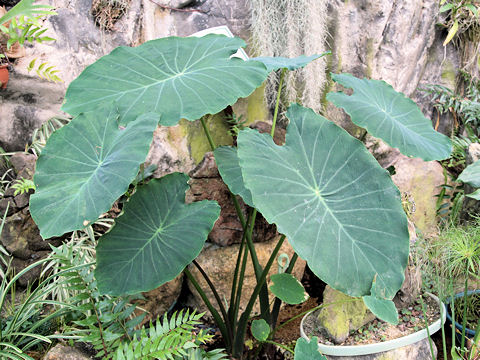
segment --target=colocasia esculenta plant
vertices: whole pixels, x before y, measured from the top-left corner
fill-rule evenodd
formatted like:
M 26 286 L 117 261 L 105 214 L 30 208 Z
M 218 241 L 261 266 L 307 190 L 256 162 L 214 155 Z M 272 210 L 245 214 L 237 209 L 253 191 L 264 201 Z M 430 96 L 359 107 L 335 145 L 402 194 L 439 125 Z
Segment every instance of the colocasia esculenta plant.
M 238 211 L 245 233 L 239 252 L 231 296 L 227 308 L 211 282 L 207 280 L 217 300 L 219 311 L 211 304 L 197 281 L 186 267 L 198 256 L 219 214 L 219 205 L 213 200 L 185 204 L 188 176 L 182 173 L 173 173 L 137 186 L 112 230 L 99 239 L 95 275 L 101 292 L 114 295 L 132 294 L 153 289 L 171 280 L 184 271 L 202 296 L 222 333 L 227 350 L 238 358 L 242 357 L 248 321 L 256 298 L 261 302 L 261 319 L 252 326 L 259 341 L 269 341 L 281 302 L 302 302 L 304 290 L 290 273 L 298 255 L 306 261 L 314 273 L 331 286 L 351 296 L 362 297 L 369 308 L 381 318 L 394 323 L 398 316 L 391 300 L 402 284 L 409 251 L 407 220 L 401 204 L 400 194 L 390 177 L 361 143 L 331 121 L 298 104 L 291 104 L 286 114 L 289 121 L 285 145 L 277 146 L 270 136 L 248 128 L 238 132 L 237 147 L 216 147 L 201 116 L 214 114 L 250 94 L 263 83 L 271 71 L 280 71 L 282 81 L 286 72 L 303 66 L 325 54 L 294 58 L 255 58 L 247 61 L 231 56 L 245 43 L 240 39 L 209 35 L 198 38 L 168 37 L 147 42 L 135 48 L 119 47 L 89 66 L 69 86 L 62 110 L 75 117 L 70 123 L 52 135 L 37 162 L 34 180 L 37 191 L 31 198 L 30 211 L 44 238 L 59 236 L 92 223 L 126 192 L 144 162 L 157 126 L 175 126 L 182 118 L 191 121 L 201 119 L 222 177 L 232 192 L 232 199 L 239 210 L 237 195 L 253 209 L 247 218 Z M 352 96 L 341 92 L 327 94 L 327 99 L 347 112 L 355 123 L 407 155 L 428 160 L 446 159 L 451 151 L 450 139 L 436 131 L 413 102 L 384 82 L 357 78 L 349 74 L 332 74 L 333 81 L 353 90 Z M 252 230 L 257 210 L 282 234 L 265 267 L 259 265 L 252 237 Z M 285 274 L 277 275 L 270 290 L 278 298 L 270 308 L 265 280 L 282 244 L 287 240 L 296 252 Z M 247 255 L 253 260 L 257 283 L 245 311 L 239 315 L 238 293 L 241 289 Z M 302 340 L 297 343 L 296 359 L 320 357 L 314 344 Z M 275 128 L 282 85 L 280 81 L 272 132 Z

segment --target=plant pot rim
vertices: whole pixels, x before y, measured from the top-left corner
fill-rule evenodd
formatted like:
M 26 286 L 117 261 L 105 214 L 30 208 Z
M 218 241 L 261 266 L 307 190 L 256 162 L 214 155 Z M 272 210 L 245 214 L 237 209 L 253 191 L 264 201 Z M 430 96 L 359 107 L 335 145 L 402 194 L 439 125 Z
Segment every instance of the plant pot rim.
M 0 69 L 7 68 L 8 68 L 8 64 L 1 64 L 0 62 Z
M 341 346 L 333 345 L 318 344 L 318 348 L 321 353 L 325 355 L 338 356 L 350 356 L 374 354 L 391 350 L 413 344 L 428 337 L 427 329 L 425 328 L 414 333 L 395 339 L 373 344 Z M 446 317 L 446 309 L 444 304 L 434 295 L 430 293 L 425 293 L 429 296 L 432 297 L 443 310 L 441 313 L 442 316 L 428 327 L 429 333 L 431 335 L 439 330 L 445 321 Z M 303 329 L 304 320 L 312 313 L 308 312 L 302 319 L 300 326 L 300 333 L 303 338 L 309 341 L 310 339 L 305 333 Z
M 471 329 L 467 327 L 465 330 L 466 335 L 470 337 L 474 337 L 476 333 L 476 331 Z M 474 294 L 480 294 L 480 289 L 474 289 L 476 290 L 471 290 L 467 291 L 467 296 Z M 446 316 L 450 323 L 454 323 L 452 318 L 448 307 L 446 312 Z M 463 327 L 462 324 L 459 323 L 455 321 L 455 326 L 458 330 L 462 331 Z M 463 291 L 456 294 L 455 294 L 453 298 L 455 299 L 463 297 L 464 292 Z M 452 297 L 448 297 L 445 301 L 447 305 L 449 305 L 452 299 Z

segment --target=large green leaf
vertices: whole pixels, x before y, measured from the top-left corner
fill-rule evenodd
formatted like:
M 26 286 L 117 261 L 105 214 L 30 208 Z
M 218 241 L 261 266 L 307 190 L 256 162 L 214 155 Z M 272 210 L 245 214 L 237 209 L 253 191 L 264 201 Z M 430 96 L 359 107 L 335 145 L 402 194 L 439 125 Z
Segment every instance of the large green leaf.
M 137 47 L 119 47 L 89 66 L 70 85 L 66 94 L 66 102 L 61 109 L 73 115 L 107 101 L 115 100 L 119 103 L 122 123 L 127 123 L 143 112 L 145 108 L 163 115 L 161 121 L 163 125 L 176 125 L 181 118 L 195 120 L 206 114 L 213 114 L 236 102 L 238 98 L 247 96 L 263 83 L 268 74 L 264 65 L 254 61 L 244 61 L 236 57 L 230 58 L 239 48 L 245 45 L 244 40 L 211 34 L 201 38 L 193 37 L 186 38 L 170 37 L 149 41 Z
M 220 174 L 223 180 L 227 185 L 233 194 L 241 196 L 244 202 L 249 206 L 254 207 L 250 191 L 245 188 L 237 154 L 237 148 L 226 146 L 215 148 L 214 152 L 215 160 Z
M 318 337 L 314 337 L 308 341 L 303 338 L 299 338 L 296 343 L 295 349 L 294 360 L 329 360 L 325 356 L 320 353 L 318 349 Z
M 155 114 L 144 114 L 124 128 L 118 126 L 118 113 L 114 104 L 90 112 L 81 114 L 51 136 L 37 161 L 34 179 L 36 191 L 30 198 L 30 211 L 34 220 L 40 229 L 43 239 L 61 235 L 69 231 L 81 229 L 94 221 L 103 213 L 109 210 L 111 206 L 126 190 L 137 174 L 140 164 L 145 161 L 159 117 Z
M 329 51 L 321 54 L 317 54 L 309 56 L 302 55 L 294 58 L 278 57 L 259 57 L 253 58 L 249 61 L 258 61 L 263 63 L 266 67 L 269 72 L 280 69 L 284 68 L 290 70 L 294 70 L 305 67 L 307 65 L 311 62 L 317 59 L 326 55 L 330 55 L 332 53 Z
M 472 186 L 477 188 L 480 187 L 480 160 L 479 160 L 468 166 L 465 169 L 458 177 L 457 180 L 468 184 Z
M 199 254 L 215 222 L 219 218 L 220 208 L 216 202 L 206 200 L 189 204 L 184 203 L 188 177 L 181 173 L 174 173 L 157 180 L 152 180 L 146 186 L 141 186 L 126 205 L 122 216 L 118 218 L 112 230 L 100 238 L 97 248 L 97 267 L 95 273 L 99 289 L 103 293 L 115 295 L 132 294 L 153 289 L 174 278 Z
M 268 221 L 276 224 L 279 231 L 287 236 L 289 241 L 299 256 L 306 260 L 314 273 L 333 287 L 351 296 L 369 295 L 373 278 L 377 274 L 377 285 L 390 299 L 402 285 L 409 249 L 409 239 L 406 216 L 401 205 L 400 196 L 387 171 L 383 169 L 361 143 L 333 123 L 318 115 L 311 110 L 295 104 L 288 109 L 287 115 L 290 120 L 284 147 L 275 145 L 270 136 L 248 129 L 241 131 L 238 137 L 238 155 L 246 187 L 251 191 L 254 204 Z
M 347 88 L 351 88 L 355 91 L 349 96 L 342 92 L 328 94 L 327 99 L 337 106 L 343 108 L 351 117 L 354 123 L 366 129 L 374 136 L 382 139 L 391 146 L 397 148 L 405 155 L 421 158 L 426 161 L 447 159 L 450 155 L 452 150 L 452 143 L 448 137 L 434 130 L 430 120 L 424 117 L 417 105 L 403 94 L 395 91 L 391 86 L 383 81 L 363 79 L 359 79 L 349 74 L 332 74 L 333 80 Z

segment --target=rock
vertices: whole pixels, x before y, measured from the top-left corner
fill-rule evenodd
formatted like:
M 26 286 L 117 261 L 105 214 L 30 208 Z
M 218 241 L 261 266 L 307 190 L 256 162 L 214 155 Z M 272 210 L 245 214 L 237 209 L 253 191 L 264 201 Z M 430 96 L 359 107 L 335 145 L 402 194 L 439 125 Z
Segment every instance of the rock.
M 13 168 L 16 174 L 18 174 L 28 168 L 30 175 L 29 179 L 32 179 L 35 167 L 36 155 L 20 152 L 14 154 L 10 157 L 9 161 Z
M 407 267 L 405 271 L 405 279 L 400 289 L 395 296 L 393 300 L 398 310 L 404 307 L 413 303 L 418 298 L 421 288 L 422 282 L 422 278 L 420 268 L 410 263 Z M 411 259 L 408 260 L 411 262 Z
M 43 240 L 36 225 L 33 221 L 27 209 L 25 209 L 7 218 L 0 238 L 0 242 L 15 258 L 12 263 L 16 273 L 35 261 L 45 257 L 50 253 L 50 245 L 58 246 L 62 243 L 60 239 L 55 239 Z M 40 272 L 40 266 L 20 278 L 20 285 L 25 286 L 31 280 L 36 280 Z
M 438 231 L 436 214 L 437 210 L 436 203 L 437 199 L 435 196 L 439 194 L 441 187 L 445 182 L 443 171 L 443 167 L 436 161 L 426 162 L 418 158 L 409 158 L 400 154 L 392 164 L 395 168 L 396 174 L 392 176 L 392 180 L 399 189 L 402 194 L 406 195 L 405 201 L 410 203 L 405 205 L 410 209 L 409 217 L 415 225 L 424 235 L 434 234 Z
M 156 2 L 158 3 L 156 4 L 160 5 L 176 9 L 180 9 L 190 5 L 196 1 L 194 0 L 161 0 Z
M 217 201 L 221 207 L 220 217 L 216 222 L 209 236 L 209 241 L 221 246 L 227 246 L 236 243 L 240 243 L 243 235 L 242 225 L 238 219 L 237 213 L 232 201 L 228 188 L 223 182 L 218 172 L 213 153 L 210 152 L 205 155 L 204 159 L 191 173 L 190 190 L 187 191 L 186 202 L 200 201 L 205 199 Z M 276 234 L 276 227 L 267 223 L 263 217 L 258 213 L 256 220 L 253 235 L 254 241 L 270 241 Z M 247 209 L 240 198 L 238 197 L 245 220 L 247 217 Z
M 445 63 L 453 64 L 452 68 L 459 68 L 459 53 L 450 43 L 445 52 L 441 45 L 445 35 L 436 25 L 438 14 L 438 4 L 436 0 L 415 1 L 393 0 L 374 0 L 354 1 L 330 0 L 328 4 L 329 22 L 328 26 L 332 39 L 328 41 L 332 49 L 331 68 L 332 72 L 348 72 L 356 76 L 384 80 L 391 84 L 395 90 L 403 92 L 416 101 L 422 103 L 428 112 L 432 112 L 432 103 L 416 90 L 420 84 L 435 84 L 450 85 L 445 77 Z M 352 134 L 357 135 L 358 130 L 344 113 L 333 107 L 329 106 L 327 110 L 327 117 L 348 130 Z M 445 127 L 441 123 L 440 128 Z
M 343 342 L 348 336 L 350 331 L 354 331 L 376 318 L 366 307 L 362 299 L 358 299 L 351 301 L 353 298 L 336 290 L 327 285 L 323 294 L 323 304 L 336 303 L 321 309 L 319 313 L 318 318 L 320 325 L 334 343 L 339 344 Z M 344 301 L 344 303 L 337 303 Z
M 239 247 L 238 243 L 227 247 L 219 247 L 208 243 L 196 260 L 207 274 L 215 286 L 221 299 L 229 299 Z M 240 303 L 240 313 L 244 310 L 256 284 L 256 280 L 251 261 L 249 256 L 247 264 Z M 265 265 L 269 258 L 279 238 L 273 240 L 265 243 L 256 243 L 255 247 L 260 264 Z M 192 263 L 188 268 L 199 283 L 201 287 L 206 293 L 211 303 L 218 309 L 215 299 L 207 284 L 196 267 Z M 206 311 L 206 307 L 192 284 L 188 280 L 187 284 L 192 294 L 191 305 L 199 311 Z M 303 259 L 298 258 L 293 273 L 298 279 L 302 278 L 306 263 Z M 286 253 L 291 258 L 294 252 L 286 240 L 278 254 Z M 278 263 L 275 261 L 269 273 L 271 275 L 278 272 Z M 253 309 L 253 313 L 259 313 L 259 305 L 257 301 Z M 270 300 L 273 300 L 273 294 L 270 293 Z
M 59 344 L 56 345 L 56 346 L 49 350 L 43 359 L 46 360 L 89 360 L 93 358 L 85 354 L 76 348 Z
M 432 358 L 430 347 L 428 339 L 424 339 L 416 343 L 395 349 L 389 351 L 373 354 L 353 356 L 332 356 L 328 355 L 326 359 L 333 360 L 401 360 L 431 360 Z M 434 342 L 432 340 L 432 345 L 434 350 L 435 358 L 437 354 L 437 349 Z
M 181 292 L 183 280 L 183 273 L 182 273 L 176 277 L 176 278 L 157 288 L 148 292 L 142 293 L 144 300 L 139 300 L 133 301 L 136 305 L 147 311 L 147 314 L 141 324 L 141 325 L 149 323 L 150 320 L 155 321 L 159 316 L 162 317 L 176 302 Z

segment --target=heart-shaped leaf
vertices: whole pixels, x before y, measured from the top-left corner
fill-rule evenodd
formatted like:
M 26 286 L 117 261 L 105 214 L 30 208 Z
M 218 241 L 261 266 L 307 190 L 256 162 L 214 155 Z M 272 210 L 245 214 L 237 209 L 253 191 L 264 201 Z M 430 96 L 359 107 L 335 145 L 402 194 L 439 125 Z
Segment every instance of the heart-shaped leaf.
M 206 200 L 189 204 L 184 203 L 188 177 L 181 173 L 173 173 L 158 179 L 151 180 L 148 184 L 140 187 L 125 206 L 123 215 L 118 218 L 112 230 L 100 238 L 97 248 L 97 266 L 95 273 L 99 290 L 103 293 L 115 295 L 133 294 L 153 289 L 176 277 L 200 252 L 215 222 L 219 218 L 220 208 L 216 202 Z
M 380 138 L 393 147 L 398 148 L 404 155 L 422 158 L 426 161 L 447 159 L 450 155 L 452 150 L 452 143 L 448 137 L 434 130 L 430 120 L 424 117 L 417 105 L 403 94 L 395 91 L 390 85 L 383 81 L 363 79 L 359 79 L 349 74 L 332 74 L 333 80 L 347 88 L 352 88 L 355 92 L 349 96 L 342 92 L 328 94 L 327 99 L 337 106 L 342 108 L 348 113 L 355 124 L 366 129 L 374 136 Z
M 260 320 L 252 320 L 251 331 L 254 338 L 261 342 L 267 340 L 270 333 L 270 327 L 267 322 L 263 319 L 258 319 Z
M 299 338 L 296 343 L 295 350 L 294 360 L 329 360 L 325 356 L 320 353 L 318 349 L 318 337 L 314 337 L 309 341 L 303 338 Z
M 370 295 L 361 297 L 368 309 L 370 309 L 373 314 L 380 319 L 395 325 L 399 323 L 398 312 L 394 303 L 392 300 L 385 299 L 381 293 L 377 291 L 376 286 L 376 281 L 374 280 L 372 284 Z
M 30 210 L 32 217 L 40 229 L 43 238 L 59 236 L 69 231 L 81 229 L 95 221 L 101 214 L 109 210 L 111 206 L 127 189 L 132 180 L 136 177 L 140 164 L 145 161 L 159 118 L 157 114 L 144 114 L 124 128 L 118 126 L 118 113 L 114 104 L 97 110 L 79 115 L 67 125 L 53 133 L 37 161 L 34 179 L 36 191 L 30 198 Z
M 309 56 L 302 55 L 294 58 L 280 57 L 260 57 L 252 58 L 251 61 L 258 61 L 263 63 L 266 67 L 269 72 L 284 68 L 290 70 L 295 70 L 299 68 L 303 68 L 311 62 L 317 59 L 326 55 L 330 55 L 332 53 L 329 51 L 321 54 L 317 54 Z
M 253 61 L 244 61 L 238 58 L 230 58 L 239 48 L 245 45 L 244 40 L 211 34 L 203 37 L 190 37 L 186 38 L 170 37 L 149 41 L 137 47 L 119 47 L 89 66 L 69 85 L 62 110 L 74 115 L 86 108 L 91 108 L 106 101 L 116 100 L 119 104 L 122 124 L 133 120 L 147 108 L 162 115 L 161 123 L 168 126 L 177 124 L 180 119 L 195 120 L 206 114 L 214 114 L 222 110 L 228 105 L 235 103 L 238 98 L 248 96 L 264 81 L 268 74 L 263 64 Z
M 373 278 L 377 274 L 377 286 L 391 299 L 402 284 L 409 251 L 409 239 L 406 216 L 401 205 L 400 196 L 387 171 L 383 169 L 361 143 L 333 123 L 318 115 L 311 110 L 295 104 L 288 109 L 287 115 L 290 121 L 284 146 L 276 146 L 270 136 L 248 129 L 241 131 L 238 137 L 238 155 L 246 187 L 251 191 L 254 204 L 268 222 L 276 224 L 279 232 L 285 234 L 298 255 L 306 260 L 314 273 L 333 287 L 351 296 L 369 295 Z
M 244 202 L 250 206 L 254 207 L 250 191 L 245 188 L 240 166 L 239 164 L 236 147 L 223 146 L 215 149 L 214 154 L 216 163 L 220 174 L 223 180 L 233 194 L 241 196 Z
M 472 164 L 466 167 L 462 173 L 458 176 L 457 180 L 468 184 L 474 187 L 480 187 L 480 159 Z
M 270 289 L 274 295 L 284 302 L 288 304 L 298 304 L 302 303 L 308 299 L 308 295 L 305 290 L 303 286 L 292 274 L 284 273 L 276 274 L 271 276 L 271 280 L 273 284 L 270 287 Z

